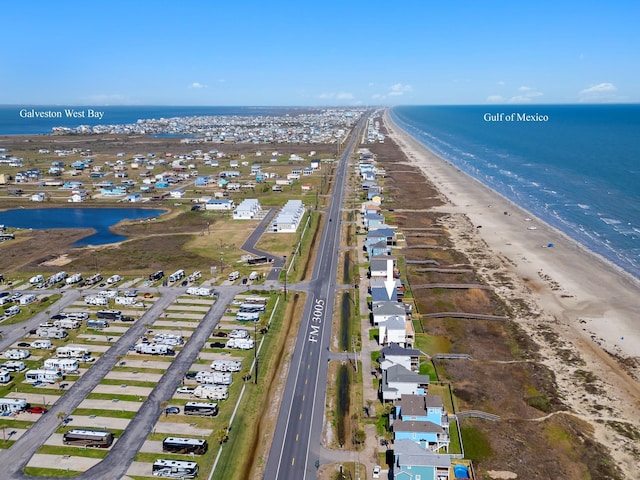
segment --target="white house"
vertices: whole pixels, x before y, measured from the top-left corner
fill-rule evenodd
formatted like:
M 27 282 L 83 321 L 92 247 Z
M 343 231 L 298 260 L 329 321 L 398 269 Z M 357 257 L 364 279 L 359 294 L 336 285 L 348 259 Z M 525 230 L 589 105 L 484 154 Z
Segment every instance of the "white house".
M 205 210 L 231 211 L 235 208 L 235 204 L 233 200 L 229 199 L 208 199 L 205 204 Z
M 298 199 L 288 201 L 274 220 L 272 224 L 272 231 L 279 233 L 292 233 L 296 232 L 298 227 L 301 222 L 305 212 L 305 205 Z
M 394 365 L 401 365 L 408 370 L 415 372 L 418 372 L 419 368 L 419 359 L 421 354 L 419 350 L 407 348 L 404 348 L 395 343 L 392 343 L 381 350 L 380 365 L 381 370 L 385 370 Z
M 236 208 L 233 213 L 233 219 L 249 220 L 254 218 L 262 209 L 258 199 L 245 199 Z
M 402 347 L 406 346 L 406 324 L 405 319 L 399 316 L 391 316 L 386 320 L 379 322 L 379 344 L 386 346 L 392 343 L 396 343 Z
M 428 375 L 422 375 L 411 371 L 400 365 L 395 365 L 390 367 L 382 372 L 382 380 L 380 383 L 380 391 L 383 401 L 392 401 L 399 400 L 404 395 L 426 395 L 428 390 L 430 379 Z
M 39 193 L 31 195 L 30 200 L 33 202 L 43 202 L 45 199 L 46 198 L 44 193 Z
M 372 315 L 373 319 L 373 324 L 377 325 L 384 321 L 385 321 L 392 317 L 401 317 L 403 321 L 407 319 L 406 311 L 404 306 L 397 302 L 386 301 L 388 302 L 380 302 L 373 307 Z

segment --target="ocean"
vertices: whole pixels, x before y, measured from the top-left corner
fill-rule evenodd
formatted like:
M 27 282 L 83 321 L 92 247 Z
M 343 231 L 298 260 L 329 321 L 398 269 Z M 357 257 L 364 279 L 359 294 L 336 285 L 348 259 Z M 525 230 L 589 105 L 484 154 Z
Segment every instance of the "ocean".
M 399 106 L 391 109 L 390 116 L 396 124 L 442 158 L 567 235 L 593 252 L 605 258 L 640 280 L 640 134 L 640 105 L 561 105 L 503 106 Z

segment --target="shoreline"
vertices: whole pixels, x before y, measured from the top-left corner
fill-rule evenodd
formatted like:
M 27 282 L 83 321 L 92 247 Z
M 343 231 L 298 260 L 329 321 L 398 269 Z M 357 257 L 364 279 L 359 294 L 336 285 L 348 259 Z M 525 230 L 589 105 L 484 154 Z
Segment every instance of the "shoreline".
M 558 319 L 584 334 L 595 335 L 597 340 L 606 351 L 636 358 L 640 349 L 640 329 L 636 325 L 640 320 L 640 281 L 616 265 L 586 248 L 568 236 L 439 157 L 392 121 L 385 111 L 384 120 L 389 134 L 406 154 L 409 161 L 417 166 L 442 195 L 446 204 L 433 210 L 466 216 L 476 228 L 477 232 L 493 253 L 505 258 L 539 298 L 540 307 L 551 312 Z M 604 285 L 616 294 L 601 291 Z

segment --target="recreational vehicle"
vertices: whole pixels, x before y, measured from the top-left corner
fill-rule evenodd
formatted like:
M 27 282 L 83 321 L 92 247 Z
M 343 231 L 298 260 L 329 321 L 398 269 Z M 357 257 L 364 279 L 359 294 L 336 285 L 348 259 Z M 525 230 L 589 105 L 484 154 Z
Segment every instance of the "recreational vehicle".
M 53 327 L 41 327 L 36 330 L 36 334 L 41 337 L 50 338 L 57 338 L 59 339 L 67 337 L 67 331 L 61 328 L 57 328 L 52 326 Z
M 217 403 L 186 402 L 184 409 L 185 415 L 214 416 L 218 414 L 218 407 Z
M 158 459 L 153 463 L 152 470 L 152 475 L 158 477 L 176 478 L 180 479 L 195 478 L 197 475 L 199 470 L 197 462 L 182 461 L 165 459 Z
M 142 354 L 159 355 L 166 355 L 170 356 L 176 354 L 171 346 L 165 345 L 157 345 L 151 344 L 142 343 L 135 345 L 134 349 L 138 353 Z
M 232 381 L 232 374 L 227 372 L 221 372 L 217 371 L 213 372 L 201 371 L 196 374 L 195 380 L 199 383 L 205 384 L 224 385 L 231 385 Z
M 206 440 L 202 439 L 174 437 L 168 437 L 163 440 L 163 452 L 175 454 L 194 454 L 201 455 L 206 453 L 208 448 L 208 444 Z
M 36 369 L 34 370 L 28 370 L 25 374 L 25 382 L 33 384 L 41 382 L 48 383 L 54 383 L 62 378 L 62 373 L 56 370 Z
M 6 359 L 15 360 L 21 360 L 29 357 L 31 353 L 27 350 L 23 349 L 10 349 L 12 350 L 7 350 L 4 355 Z
M 26 399 L 20 398 L 0 398 L 0 414 L 17 413 L 25 410 L 28 404 Z
M 0 367 L 7 371 L 12 372 L 20 372 L 26 369 L 26 366 L 24 362 L 20 361 L 10 361 L 5 363 Z
M 47 349 L 51 348 L 52 344 L 50 340 L 46 339 L 42 339 L 38 340 L 36 340 L 30 344 L 33 348 L 42 349 Z
M 200 385 L 195 388 L 193 392 L 193 396 L 197 398 L 203 399 L 214 400 L 226 400 L 228 397 L 228 389 L 226 386 L 205 384 L 206 385 Z M 185 414 L 187 414 L 186 407 L 185 408 Z
M 89 351 L 86 347 L 77 345 L 69 345 L 56 348 L 56 358 L 82 358 L 88 355 Z
M 70 358 L 51 358 L 44 361 L 44 368 L 51 370 L 59 370 L 62 374 L 78 373 L 78 360 Z
M 185 275 L 185 271 L 182 269 L 180 269 L 168 276 L 169 283 L 170 282 L 175 282 L 182 279 Z
M 71 329 L 76 329 L 80 328 L 81 323 L 77 320 L 69 318 L 66 318 L 54 321 L 54 326 L 58 328 Z
M 83 446 L 103 448 L 109 448 L 113 442 L 114 438 L 113 433 L 106 431 L 82 429 L 73 429 L 63 434 L 63 443 L 66 445 Z

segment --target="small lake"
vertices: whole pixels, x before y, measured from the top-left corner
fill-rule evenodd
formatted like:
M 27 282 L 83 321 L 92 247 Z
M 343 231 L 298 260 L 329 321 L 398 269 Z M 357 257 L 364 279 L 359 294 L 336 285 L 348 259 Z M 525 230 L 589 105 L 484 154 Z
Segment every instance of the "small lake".
M 34 229 L 87 228 L 94 228 L 97 232 L 76 242 L 74 246 L 100 245 L 119 242 L 125 240 L 125 236 L 113 234 L 108 228 L 124 220 L 139 220 L 159 217 L 166 210 L 137 208 L 42 208 L 32 209 L 25 208 L 21 209 L 14 209 L 0 212 L 0 225 L 13 228 Z

